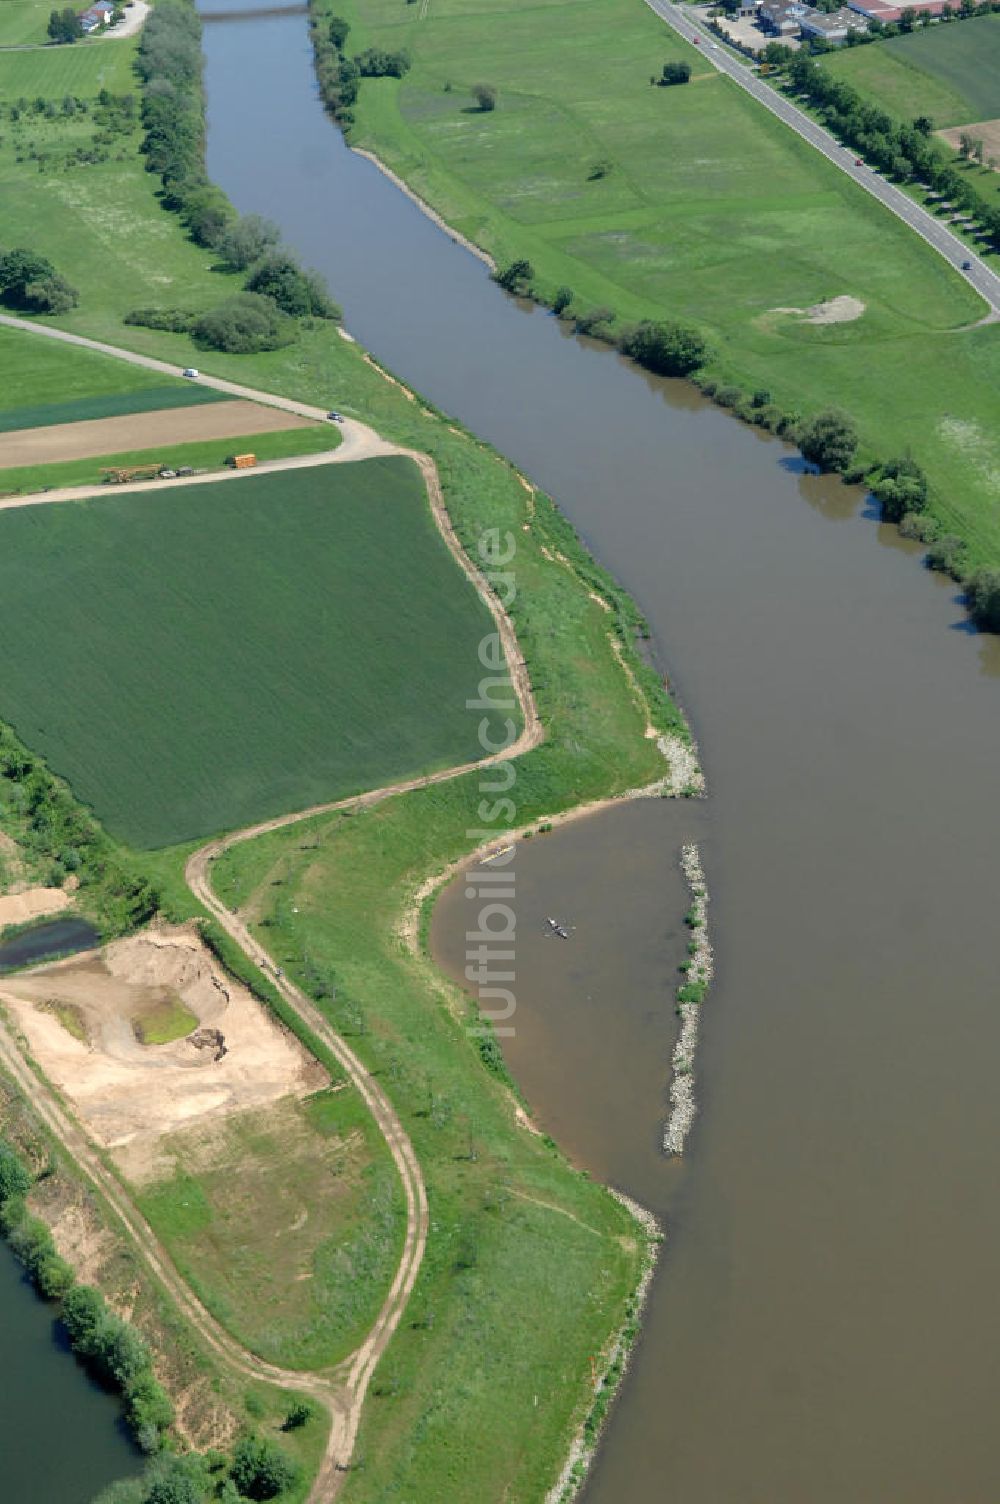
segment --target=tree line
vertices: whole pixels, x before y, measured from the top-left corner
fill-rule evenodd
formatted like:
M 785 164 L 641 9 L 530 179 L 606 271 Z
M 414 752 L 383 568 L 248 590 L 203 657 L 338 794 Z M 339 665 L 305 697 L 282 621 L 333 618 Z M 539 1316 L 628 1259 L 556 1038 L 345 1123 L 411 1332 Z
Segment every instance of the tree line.
M 783 66 L 796 91 L 814 107 L 833 134 L 864 156 L 866 162 L 899 181 L 925 184 L 944 201 L 960 207 L 978 220 L 993 249 L 1000 249 L 1000 205 L 984 199 L 973 182 L 954 165 L 954 155 L 933 138 L 934 122 L 924 114 L 906 122 L 897 122 L 886 111 L 867 101 L 849 84 L 831 74 L 804 51 L 794 54 Z
M 118 1482 L 102 1492 L 99 1504 L 202 1504 L 215 1499 L 227 1504 L 278 1499 L 299 1481 L 300 1467 L 271 1439 L 250 1431 L 239 1438 L 230 1458 L 221 1453 L 177 1455 L 168 1449 L 168 1435 L 174 1419 L 173 1402 L 155 1375 L 150 1348 L 137 1328 L 117 1314 L 96 1287 L 78 1284 L 72 1267 L 57 1251 L 49 1226 L 29 1210 L 28 1198 L 36 1185 L 54 1172 L 52 1160 L 34 1172 L 12 1143 L 0 1136 L 0 1231 L 43 1299 L 58 1304 L 60 1324 L 77 1359 L 102 1386 L 122 1396 L 127 1420 L 139 1446 L 151 1459 L 141 1477 Z M 311 1422 L 315 1410 L 308 1401 L 292 1401 L 281 1429 L 294 1431 Z
M 297 337 L 299 318 L 340 319 L 341 313 L 318 274 L 301 268 L 289 249 L 281 245 L 278 227 L 256 215 L 238 217 L 225 195 L 209 180 L 205 165 L 205 114 L 200 20 L 188 0 L 162 0 L 149 16 L 140 41 L 136 65 L 143 85 L 141 117 L 144 131 L 143 149 L 148 170 L 161 176 L 165 207 L 178 213 L 196 243 L 218 252 L 227 269 L 246 273 L 242 291 L 213 309 L 138 308 L 125 315 L 125 323 L 189 333 L 200 346 L 239 354 L 274 349 L 290 343 Z

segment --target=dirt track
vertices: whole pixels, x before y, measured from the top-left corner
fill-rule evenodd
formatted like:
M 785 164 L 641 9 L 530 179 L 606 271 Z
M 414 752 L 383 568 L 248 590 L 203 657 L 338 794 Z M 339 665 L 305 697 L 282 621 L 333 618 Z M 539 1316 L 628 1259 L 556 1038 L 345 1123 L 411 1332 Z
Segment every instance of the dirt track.
M 163 449 L 163 462 L 169 461 L 170 450 L 180 444 L 238 437 L 305 426 L 307 418 L 250 401 L 234 400 L 152 411 L 0 433 L 0 469 L 55 463 L 147 450 Z

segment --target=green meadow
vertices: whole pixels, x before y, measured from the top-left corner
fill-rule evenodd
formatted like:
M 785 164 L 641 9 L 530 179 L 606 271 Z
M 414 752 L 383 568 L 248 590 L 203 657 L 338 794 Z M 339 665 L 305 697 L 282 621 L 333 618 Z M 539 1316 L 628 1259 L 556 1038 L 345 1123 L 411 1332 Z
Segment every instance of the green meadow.
M 405 1221 L 402 1193 L 389 1150 L 354 1092 L 322 1091 L 303 1101 L 288 1096 L 270 1105 L 222 1118 L 208 1138 L 203 1127 L 175 1132 L 160 1141 L 158 1164 L 173 1166 L 170 1174 L 138 1192 L 141 1209 L 200 1298 L 243 1344 L 266 1359 L 292 1368 L 317 1369 L 331 1366 L 352 1351 L 366 1335 L 391 1284 L 401 1251 Z
M 0 688 L 4 716 L 117 837 L 136 847 L 158 847 L 205 835 L 480 755 L 476 716 L 464 708 L 481 675 L 477 647 L 493 623 L 448 552 L 433 523 L 420 473 L 410 461 L 385 458 L 151 493 L 15 511 L 0 515 L 0 628 L 6 641 Z
M 968 537 L 975 560 L 1000 558 L 1000 513 L 993 483 L 1000 459 L 994 395 L 1000 375 L 1000 342 L 995 328 L 968 329 L 984 313 L 982 302 L 921 240 L 680 41 L 638 0 L 522 0 L 514 5 L 431 0 L 427 11 L 387 0 L 321 0 L 318 19 L 338 10 L 354 23 L 347 51 L 370 45 L 409 50 L 414 64 L 403 80 L 363 80 L 351 140 L 376 151 L 457 228 L 492 251 L 501 263 L 526 256 L 543 297 L 566 285 L 574 294 L 574 309 L 610 308 L 622 323 L 641 317 L 680 317 L 704 328 L 713 350 L 707 374 L 750 390 L 767 389 L 784 409 L 808 413 L 836 404 L 855 416 L 866 456 L 885 456 L 911 450 L 929 473 L 937 513 Z M 863 301 L 866 312 L 854 323 L 812 327 L 772 313 L 779 307 L 805 308 L 844 293 Z M 653 89 L 649 82 L 670 58 L 687 58 L 694 73 L 684 88 Z M 485 79 L 498 89 L 497 109 L 483 113 L 473 104 L 472 85 Z
M 218 394 L 187 380 L 171 378 L 96 352 L 42 338 L 0 324 L 0 431 L 108 416 L 217 399 Z

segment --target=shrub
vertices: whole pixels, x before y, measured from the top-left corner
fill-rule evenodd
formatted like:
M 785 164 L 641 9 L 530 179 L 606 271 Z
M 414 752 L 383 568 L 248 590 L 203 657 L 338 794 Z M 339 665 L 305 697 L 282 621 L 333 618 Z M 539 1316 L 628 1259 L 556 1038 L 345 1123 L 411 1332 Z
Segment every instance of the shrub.
M 576 316 L 574 322 L 575 332 L 582 335 L 599 335 L 606 332 L 616 318 L 615 311 L 605 306 L 599 306 L 592 309 L 580 312 Z
M 47 258 L 25 248 L 16 248 L 0 256 L 0 300 L 11 307 L 29 312 L 50 313 L 62 313 L 78 303 L 78 293 L 61 277 Z
M 228 265 L 238 270 L 244 270 L 272 251 L 278 244 L 280 237 L 278 226 L 256 214 L 249 214 L 227 224 L 219 240 L 217 250 Z
M 871 483 L 871 492 L 880 503 L 884 520 L 898 522 L 906 515 L 921 512 L 926 506 L 928 495 L 928 486 L 926 477 L 920 466 L 909 455 L 884 462 L 880 468 L 879 475 Z
M 24 1197 L 30 1189 L 33 1182 L 33 1177 L 10 1145 L 0 1139 L 0 1203 L 12 1197 Z
M 252 271 L 245 285 L 247 292 L 270 298 L 285 313 L 295 316 L 312 316 L 338 320 L 342 312 L 329 296 L 321 279 L 316 273 L 304 271 L 287 251 L 276 251 L 261 260 Z
M 983 567 L 976 570 L 967 583 L 967 598 L 971 614 L 977 626 L 986 631 L 1000 633 L 1000 569 L 993 567 Z
M 566 286 L 561 286 L 556 290 L 551 304 L 552 312 L 558 316 L 563 314 L 570 306 L 573 300 L 573 294 L 571 289 Z
M 676 322 L 642 322 L 623 333 L 618 344 L 622 352 L 641 365 L 657 374 L 668 376 L 683 376 L 689 374 L 703 364 L 706 357 L 706 344 L 700 332 L 693 328 Z
M 858 440 L 856 430 L 852 421 L 846 414 L 834 409 L 827 409 L 816 415 L 799 428 L 797 437 L 800 450 L 805 458 L 824 472 L 842 471 L 848 466 L 857 447 Z
M 526 259 L 521 258 L 513 261 L 504 268 L 498 268 L 493 274 L 493 280 L 506 291 L 517 294 L 529 291 L 531 282 L 534 276 L 534 269 L 531 263 Z
M 175 309 L 139 308 L 126 313 L 123 320 L 125 324 L 175 332 L 189 332 L 196 315 L 190 311 Z
M 286 1415 L 281 1428 L 284 1432 L 288 1432 L 299 1429 L 305 1425 L 312 1419 L 314 1412 L 313 1406 L 307 1400 L 300 1400 L 293 1403 Z
M 907 539 L 927 543 L 933 542 L 937 537 L 939 529 L 936 520 L 924 514 L 913 512 L 907 512 L 900 520 L 898 524 L 898 530 L 901 536 Z
M 480 83 L 473 86 L 472 92 L 480 112 L 492 112 L 497 107 L 498 92 L 494 84 Z
M 332 16 L 329 21 L 328 34 L 330 40 L 338 51 L 342 50 L 350 29 L 349 23 L 340 16 Z
M 369 48 L 355 56 L 353 62 L 359 75 L 363 77 L 391 77 L 402 78 L 411 66 L 409 55 L 405 51 L 389 52 L 379 48 Z
M 280 348 L 293 342 L 296 336 L 295 322 L 269 298 L 252 293 L 242 293 L 196 318 L 191 325 L 192 337 L 200 347 L 225 351 L 229 353 L 252 353 Z
M 126 1391 L 126 1399 L 128 1420 L 142 1451 L 153 1452 L 158 1448 L 162 1433 L 169 1429 L 174 1417 L 173 1407 L 168 1395 L 149 1369 L 137 1375 Z
M 252 1500 L 263 1501 L 275 1498 L 296 1481 L 298 1471 L 291 1459 L 271 1441 L 251 1435 L 243 1439 L 236 1447 L 231 1476 L 241 1495 Z
M 691 76 L 691 67 L 688 62 L 681 60 L 675 60 L 664 64 L 660 82 L 662 86 L 671 86 L 688 83 Z
M 964 576 L 965 550 L 963 541 L 955 535 L 947 534 L 932 542 L 925 559 L 926 566 L 931 570 L 948 574 L 958 581 Z

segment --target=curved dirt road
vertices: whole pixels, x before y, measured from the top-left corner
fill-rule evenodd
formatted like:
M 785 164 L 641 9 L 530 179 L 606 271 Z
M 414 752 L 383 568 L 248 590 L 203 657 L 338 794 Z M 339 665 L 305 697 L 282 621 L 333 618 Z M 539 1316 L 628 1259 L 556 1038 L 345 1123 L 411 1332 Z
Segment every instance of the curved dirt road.
M 0 1058 L 16 1078 L 48 1125 L 114 1208 L 157 1276 L 206 1343 L 236 1370 L 309 1394 L 329 1408 L 332 1423 L 325 1454 L 309 1497 L 310 1504 L 335 1498 L 354 1447 L 363 1402 L 372 1374 L 402 1316 L 419 1271 L 426 1245 L 428 1214 L 425 1185 L 415 1151 L 391 1101 L 353 1051 L 300 988 L 280 974 L 264 948 L 216 896 L 210 884 L 210 863 L 232 846 L 320 814 L 371 806 L 391 796 L 445 781 L 522 754 L 541 743 L 544 733 L 510 616 L 484 576 L 462 548 L 447 512 L 436 466 L 427 455 L 389 444 L 363 424 L 353 424 L 353 451 L 345 444 L 331 456 L 307 456 L 301 461 L 309 464 L 365 458 L 376 452 L 411 458 L 422 471 L 434 520 L 451 553 L 493 615 L 523 716 L 523 729 L 514 743 L 494 755 L 364 793 L 274 818 L 209 842 L 190 857 L 184 873 L 191 891 L 256 966 L 266 972 L 287 1003 L 334 1055 L 374 1118 L 393 1156 L 404 1190 L 407 1215 L 403 1252 L 390 1289 L 366 1340 L 331 1373 L 284 1370 L 257 1357 L 234 1340 L 197 1299 L 118 1179 L 109 1171 L 81 1126 L 66 1112 L 50 1088 L 37 1079 L 6 1028 L 0 1023 Z M 52 504 L 82 496 L 108 494 L 104 487 L 89 487 L 14 499 L 0 506 Z M 197 484 L 216 477 L 189 477 L 154 485 Z M 114 488 L 125 493 L 148 489 L 146 484 Z M 294 467 L 294 460 L 273 462 L 271 469 Z

